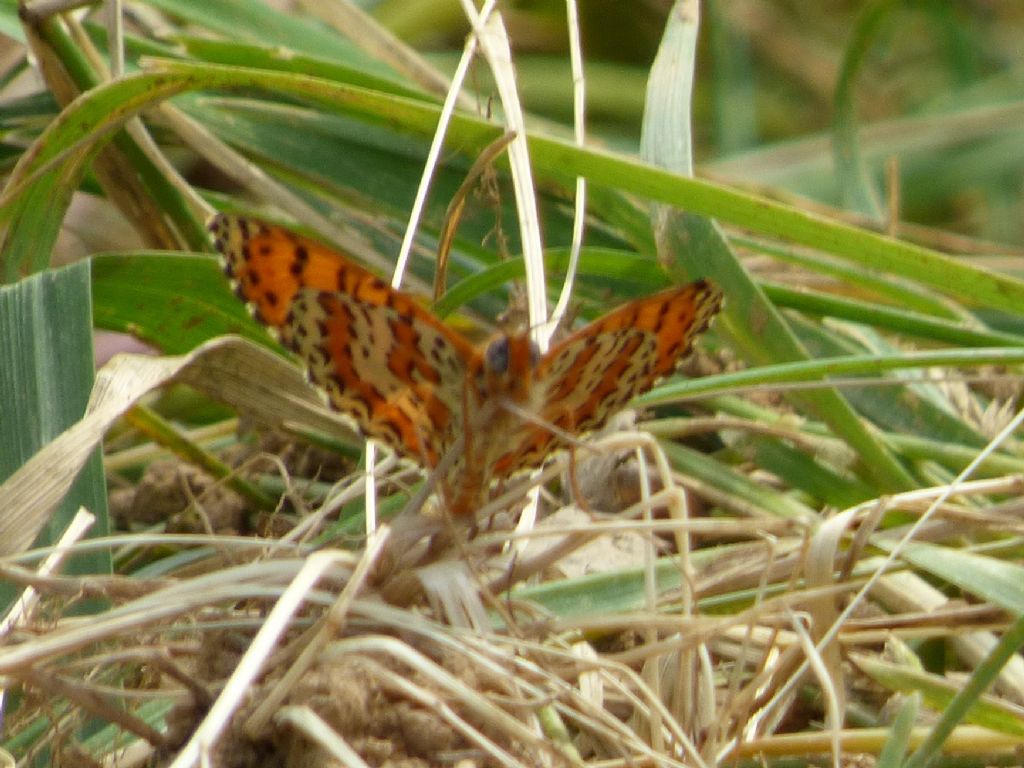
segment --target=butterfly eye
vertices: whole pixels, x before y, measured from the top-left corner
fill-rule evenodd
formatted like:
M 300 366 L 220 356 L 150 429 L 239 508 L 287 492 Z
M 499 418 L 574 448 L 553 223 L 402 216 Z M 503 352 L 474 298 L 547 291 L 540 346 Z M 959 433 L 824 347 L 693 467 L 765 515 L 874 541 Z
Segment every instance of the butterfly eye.
M 485 351 L 485 362 L 488 372 L 492 374 L 502 375 L 506 373 L 508 369 L 510 360 L 509 339 L 505 336 L 500 336 L 489 343 Z

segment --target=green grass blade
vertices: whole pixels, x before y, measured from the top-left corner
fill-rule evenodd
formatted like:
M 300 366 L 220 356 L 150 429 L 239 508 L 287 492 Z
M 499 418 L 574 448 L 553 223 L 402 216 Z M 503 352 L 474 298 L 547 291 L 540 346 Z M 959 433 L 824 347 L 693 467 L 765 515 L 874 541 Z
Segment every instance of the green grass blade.
M 659 260 L 678 282 L 704 276 L 713 278 L 729 298 L 723 310 L 725 328 L 749 363 L 760 364 L 773 361 L 802 359 L 807 355 L 776 308 L 765 297 L 736 258 L 719 227 L 710 220 L 662 205 L 652 211 Z M 643 158 L 689 177 L 693 174 L 690 141 L 690 104 L 696 41 L 696 18 L 671 13 L 651 75 L 642 143 Z M 830 425 L 836 434 L 847 440 L 861 456 L 863 465 L 880 486 L 892 491 L 912 487 L 912 479 L 888 451 L 867 429 L 839 393 L 825 389 L 815 392 L 802 392 L 793 397 Z
M 966 718 L 982 694 L 992 683 L 998 673 L 1012 656 L 1017 653 L 1024 644 L 1024 617 L 1021 617 L 1005 632 L 984 662 L 976 668 L 964 685 L 950 701 L 935 724 L 925 740 L 904 764 L 904 768 L 924 768 L 939 752 L 942 745 L 959 722 Z M 1024 725 L 1017 716 L 1017 733 L 1024 733 Z
M 976 596 L 1001 607 L 1019 616 L 1024 616 L 1024 567 L 992 557 L 970 553 L 960 550 L 921 543 L 912 543 L 904 547 L 901 556 L 916 567 L 953 584 Z
M 246 312 L 243 304 L 233 295 L 215 258 L 206 256 L 148 252 L 129 254 L 101 254 L 92 258 L 93 316 L 97 327 L 129 333 L 169 354 L 181 354 L 218 335 L 238 334 L 265 345 L 274 346 L 270 336 Z
M 834 142 L 833 154 L 837 175 L 842 188 L 845 207 L 878 220 L 882 213 L 881 203 L 860 154 L 855 110 L 854 87 L 859 69 L 880 27 L 898 4 L 892 0 L 873 0 L 866 5 L 856 23 L 842 63 L 835 92 Z
M 954 726 L 964 720 L 990 729 L 997 732 L 1019 737 L 1024 736 L 1024 722 L 1019 711 L 981 696 L 982 690 L 974 690 L 968 705 L 954 704 L 958 699 L 966 703 L 961 697 L 966 689 L 957 682 L 914 669 L 858 654 L 854 662 L 873 679 L 890 690 L 920 693 L 930 708 L 942 713 L 943 726 L 939 730 L 945 730 L 945 725 Z M 946 720 L 946 715 L 953 711 L 955 719 Z
M 60 270 L 45 272 L 0 290 L 0 380 L 0 482 L 9 477 L 41 448 L 82 417 L 90 395 L 93 377 L 92 341 L 88 265 L 81 262 Z M 108 530 L 105 479 L 98 450 L 84 467 L 67 496 L 39 534 L 36 542 L 42 545 L 54 543 L 81 506 L 98 516 L 90 535 L 104 535 Z M 73 572 L 110 573 L 110 560 L 106 554 L 95 552 L 72 557 Z M 4 526 L 19 526 L 20 521 L 5 519 Z M 9 599 L 13 593 L 6 589 L 2 598 Z
M 665 384 L 636 400 L 641 405 L 655 405 L 745 387 L 798 382 L 818 381 L 830 376 L 849 376 L 875 374 L 902 368 L 924 368 L 934 366 L 949 366 L 968 367 L 988 365 L 1019 365 L 1024 363 L 1024 348 L 980 348 L 965 350 L 944 350 L 909 352 L 887 355 L 854 355 L 818 360 L 789 363 Z
M 535 135 L 530 138 L 534 170 L 544 177 L 563 182 L 581 174 L 594 183 L 618 187 L 618 189 L 824 250 L 871 268 L 909 277 L 968 303 L 1016 312 L 1024 302 L 1024 281 L 978 268 L 933 251 L 711 183 L 658 169 L 627 157 L 592 149 L 580 149 L 568 141 Z M 94 141 L 96 134 L 115 129 L 125 118 L 183 90 L 205 88 L 258 88 L 302 95 L 366 118 L 389 121 L 394 125 L 421 135 L 430 135 L 438 114 L 432 105 L 288 73 L 162 61 L 160 74 L 146 73 L 101 86 L 77 102 L 47 133 L 58 131 L 62 140 L 54 144 L 67 153 L 77 140 Z M 460 115 L 453 120 L 449 140 L 467 154 L 478 152 L 499 136 L 499 128 L 479 119 Z M 96 105 L 116 93 L 106 111 Z M 52 160 L 53 152 L 40 159 Z M 116 105 L 115 115 L 106 114 Z
M 979 323 L 977 327 L 969 327 L 962 323 L 936 318 L 906 310 L 804 289 L 799 289 L 775 283 L 763 283 L 762 287 L 768 297 L 779 306 L 799 310 L 806 313 L 844 319 L 880 328 L 885 328 L 905 335 L 933 341 L 968 346 L 1001 346 L 1018 347 L 1024 345 L 1024 336 L 987 329 Z

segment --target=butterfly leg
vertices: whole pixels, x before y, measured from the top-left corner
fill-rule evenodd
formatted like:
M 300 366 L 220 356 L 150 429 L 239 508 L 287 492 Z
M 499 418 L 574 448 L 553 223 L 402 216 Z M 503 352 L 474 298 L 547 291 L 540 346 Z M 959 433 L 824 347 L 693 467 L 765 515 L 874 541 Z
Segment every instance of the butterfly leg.
M 569 482 L 570 490 L 574 502 L 579 508 L 589 515 L 593 512 L 580 486 L 577 471 L 577 462 L 576 449 L 575 445 L 571 444 L 568 447 L 568 463 L 566 471 L 566 475 Z

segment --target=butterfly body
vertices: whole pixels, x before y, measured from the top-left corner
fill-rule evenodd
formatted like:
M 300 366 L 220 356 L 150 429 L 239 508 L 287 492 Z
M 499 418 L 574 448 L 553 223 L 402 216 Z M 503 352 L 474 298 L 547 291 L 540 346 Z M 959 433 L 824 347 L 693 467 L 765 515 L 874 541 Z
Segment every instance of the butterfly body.
M 564 446 L 562 434 L 576 435 L 599 428 L 614 413 L 673 371 L 720 307 L 721 293 L 705 280 L 630 302 L 574 333 L 541 357 L 527 334 L 500 335 L 479 349 L 414 300 L 331 248 L 276 226 L 240 216 L 217 214 L 209 224 L 227 275 L 256 317 L 305 363 L 310 380 L 324 391 L 332 407 L 353 420 L 362 432 L 430 470 L 445 465 L 439 488 L 446 504 L 455 514 L 468 514 L 485 499 L 491 482 L 539 465 L 553 451 Z

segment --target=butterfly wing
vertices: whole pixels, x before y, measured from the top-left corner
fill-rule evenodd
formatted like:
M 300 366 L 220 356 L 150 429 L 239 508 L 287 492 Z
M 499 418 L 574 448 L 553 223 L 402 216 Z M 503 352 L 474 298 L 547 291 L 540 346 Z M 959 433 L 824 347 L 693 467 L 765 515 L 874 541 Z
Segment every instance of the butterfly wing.
M 651 389 L 658 380 L 674 371 L 678 363 L 690 353 L 695 338 L 706 329 L 721 305 L 721 291 L 708 281 L 701 280 L 628 303 L 572 334 L 554 347 L 539 362 L 535 375 L 541 403 L 537 427 L 529 430 L 515 447 L 496 462 L 495 472 L 510 472 L 539 464 L 560 442 L 555 432 L 541 426 L 549 424 L 564 432 L 578 434 L 598 429 L 616 412 L 637 396 Z
M 387 283 L 330 248 L 279 227 L 240 216 L 217 214 L 209 224 L 217 249 L 223 256 L 225 270 L 239 296 L 248 303 L 256 317 L 305 363 L 311 381 L 325 391 L 333 408 L 353 419 L 364 434 L 382 441 L 403 456 L 434 467 L 462 428 L 463 388 L 468 369 L 478 367 L 475 361 L 478 354 L 472 345 L 433 316 L 407 294 L 392 289 Z

